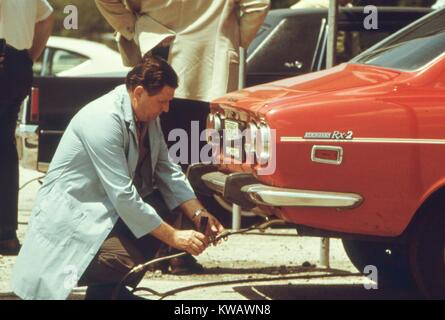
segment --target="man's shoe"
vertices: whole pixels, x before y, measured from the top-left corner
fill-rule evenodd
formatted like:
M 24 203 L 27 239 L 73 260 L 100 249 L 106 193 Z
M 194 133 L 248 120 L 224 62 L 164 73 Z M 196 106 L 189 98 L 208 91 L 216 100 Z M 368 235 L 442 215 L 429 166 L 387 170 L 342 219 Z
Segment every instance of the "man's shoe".
M 14 239 L 8 240 L 1 240 L 0 243 L 0 255 L 7 256 L 17 256 L 21 248 L 21 246 L 17 238 Z
M 193 256 L 187 255 L 186 256 L 175 258 L 170 260 L 170 273 L 174 275 L 182 275 L 199 274 L 203 273 L 204 269 L 204 267 L 200 264 L 197 261 Z

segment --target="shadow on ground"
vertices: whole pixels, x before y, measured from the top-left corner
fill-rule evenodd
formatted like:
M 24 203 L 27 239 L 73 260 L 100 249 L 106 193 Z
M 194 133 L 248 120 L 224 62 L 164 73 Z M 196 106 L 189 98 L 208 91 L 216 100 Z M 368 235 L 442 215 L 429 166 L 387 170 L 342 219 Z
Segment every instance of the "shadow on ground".
M 249 300 L 415 300 L 423 298 L 413 289 L 385 288 L 384 289 L 370 290 L 365 289 L 363 285 L 352 285 L 342 284 L 338 285 L 326 284 L 320 284 L 296 285 L 293 284 L 289 285 L 270 285 L 238 286 L 232 289 Z
M 241 268 L 219 267 L 209 268 L 205 268 L 199 275 L 216 275 L 229 274 L 234 275 L 255 274 L 276 275 L 283 274 L 281 275 L 309 272 L 329 272 L 348 273 L 341 270 L 332 269 L 328 270 L 324 268 L 316 268 L 314 264 L 308 267 L 296 266 L 286 266 L 285 265 L 278 267 L 273 266 L 271 267 L 263 267 Z

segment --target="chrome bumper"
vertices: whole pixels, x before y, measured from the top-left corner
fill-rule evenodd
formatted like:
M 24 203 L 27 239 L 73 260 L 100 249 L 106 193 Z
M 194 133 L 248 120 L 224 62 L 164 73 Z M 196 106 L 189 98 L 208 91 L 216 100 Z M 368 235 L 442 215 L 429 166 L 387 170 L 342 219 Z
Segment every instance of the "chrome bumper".
M 275 206 L 310 207 L 317 207 L 340 208 L 344 209 L 357 207 L 362 202 L 362 198 L 360 195 L 348 193 L 340 193 L 291 189 L 279 188 L 259 184 L 242 187 L 241 191 L 247 195 L 251 200 L 253 202 L 259 205 Z
M 16 129 L 15 133 L 17 150 L 20 162 L 23 167 L 30 169 L 37 169 L 38 147 L 38 125 L 29 125 L 19 124 Z
M 348 209 L 356 207 L 362 203 L 363 199 L 360 195 L 351 193 L 345 193 L 318 191 L 314 191 L 293 189 L 281 188 L 265 185 L 257 181 L 257 183 L 252 183 L 253 175 L 250 181 L 246 180 L 246 174 L 242 173 L 240 174 L 236 173 L 228 175 L 221 172 L 216 171 L 202 174 L 201 179 L 205 186 L 214 192 L 221 194 L 226 198 L 226 194 L 232 197 L 231 201 L 242 206 L 247 201 L 255 206 L 259 205 L 277 207 L 322 207 L 329 208 Z M 249 182 L 244 184 L 237 182 L 237 175 L 242 175 L 244 180 Z

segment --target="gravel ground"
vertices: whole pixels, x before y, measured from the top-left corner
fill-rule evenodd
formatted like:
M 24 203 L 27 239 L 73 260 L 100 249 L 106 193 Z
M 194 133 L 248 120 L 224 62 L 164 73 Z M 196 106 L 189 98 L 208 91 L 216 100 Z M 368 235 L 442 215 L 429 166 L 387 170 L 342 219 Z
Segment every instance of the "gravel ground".
M 197 260 L 205 267 L 204 273 L 197 275 L 179 276 L 157 273 L 147 273 L 139 287 L 148 287 L 161 293 L 169 293 L 164 299 L 204 299 L 227 300 L 262 299 L 407 299 L 418 297 L 414 293 L 397 290 L 366 290 L 363 284 L 371 284 L 367 278 L 356 275 L 356 270 L 349 261 L 339 239 L 331 239 L 331 270 L 319 267 L 320 238 L 298 237 L 294 229 L 269 229 L 265 233 L 255 232 L 233 236 L 216 247 L 209 247 Z M 34 199 L 40 184 L 35 180 L 20 191 L 19 216 L 19 239 L 23 240 Z M 13 299 L 9 284 L 10 274 L 16 257 L 0 257 L 0 299 Z M 34 171 L 21 169 L 21 185 L 28 181 L 42 175 Z M 80 288 L 73 292 L 70 299 L 83 299 L 84 290 Z M 157 295 L 141 292 L 142 296 L 152 299 L 160 299 Z

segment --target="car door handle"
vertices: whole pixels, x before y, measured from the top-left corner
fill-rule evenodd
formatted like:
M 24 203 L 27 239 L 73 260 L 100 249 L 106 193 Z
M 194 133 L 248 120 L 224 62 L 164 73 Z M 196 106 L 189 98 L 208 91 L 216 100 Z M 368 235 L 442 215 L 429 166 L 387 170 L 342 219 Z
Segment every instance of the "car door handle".
M 286 62 L 284 63 L 284 67 L 289 68 L 296 69 L 294 68 L 298 69 L 302 69 L 303 65 L 303 63 L 299 61 L 295 61 L 291 62 Z

